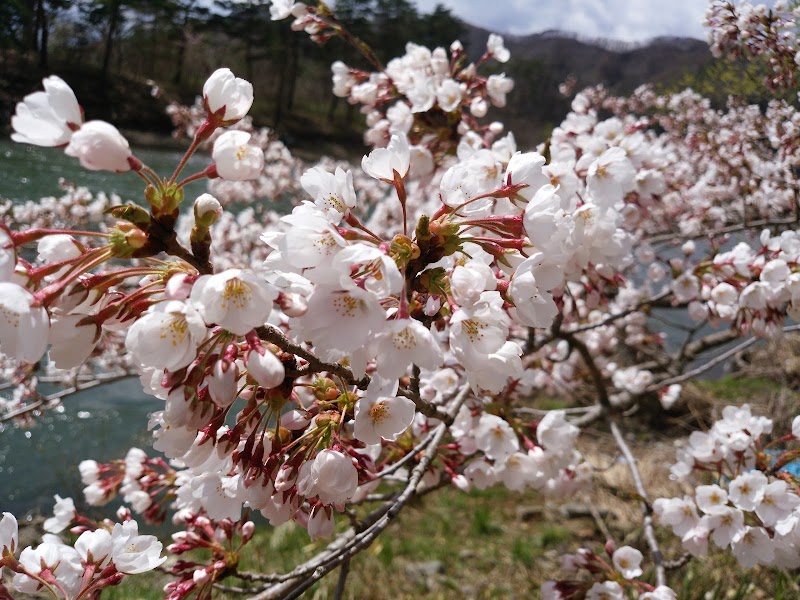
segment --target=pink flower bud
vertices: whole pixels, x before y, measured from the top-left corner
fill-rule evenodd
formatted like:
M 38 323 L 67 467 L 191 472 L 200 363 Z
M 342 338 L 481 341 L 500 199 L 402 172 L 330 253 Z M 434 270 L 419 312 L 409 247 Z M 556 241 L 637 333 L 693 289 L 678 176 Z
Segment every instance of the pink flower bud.
M 119 173 L 129 171 L 131 167 L 128 160 L 132 155 L 128 142 L 113 125 L 103 121 L 89 121 L 73 134 L 68 146 L 64 149 L 66 155 L 78 158 L 83 167 L 90 170 L 105 170 Z
M 251 521 L 247 521 L 242 527 L 242 536 L 243 542 L 249 541 L 252 537 L 254 533 L 255 529 L 255 524 Z
M 263 354 L 257 350 L 252 350 L 248 353 L 247 360 L 247 367 L 250 374 L 261 386 L 267 389 L 271 389 L 280 385 L 283 381 L 285 377 L 285 370 L 280 360 L 271 351 L 264 351 Z

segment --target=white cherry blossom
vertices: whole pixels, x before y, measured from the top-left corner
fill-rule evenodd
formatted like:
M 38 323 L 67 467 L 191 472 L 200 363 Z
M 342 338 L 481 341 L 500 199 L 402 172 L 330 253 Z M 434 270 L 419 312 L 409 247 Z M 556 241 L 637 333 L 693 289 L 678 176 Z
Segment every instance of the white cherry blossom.
M 249 143 L 252 134 L 243 131 L 231 130 L 225 132 L 215 140 L 212 151 L 212 158 L 215 162 L 217 174 L 223 179 L 231 181 L 244 181 L 258 178 L 264 167 L 264 154 L 261 148 Z
M 376 339 L 376 348 L 378 359 L 377 372 L 384 378 L 398 378 L 405 374 L 408 368 L 412 363 L 424 369 L 433 370 L 440 366 L 444 359 L 442 350 L 430 331 L 416 319 L 396 319 L 388 323 L 383 332 Z
M 548 412 L 542 419 L 537 426 L 536 431 L 537 439 L 547 450 L 555 452 L 563 452 L 572 450 L 579 433 L 579 428 L 568 422 L 564 411 L 554 410 Z
M 118 571 L 128 574 L 139 574 L 154 569 L 166 561 L 166 557 L 161 557 L 162 544 L 153 535 L 139 535 L 137 521 L 130 520 L 122 524 L 116 523 L 111 533 L 112 553 L 112 559 Z
M 131 160 L 133 156 L 128 142 L 114 126 L 104 121 L 89 121 L 73 134 L 65 150 L 66 155 L 78 158 L 83 167 L 90 170 L 102 170 L 120 173 L 131 170 Z
M 175 371 L 189 365 L 196 358 L 197 348 L 204 339 L 207 331 L 206 326 L 199 312 L 189 303 L 177 301 L 168 301 L 155 304 L 129 328 L 125 342 L 126 346 L 137 363 L 146 366 Z
M 392 183 L 395 177 L 395 172 L 402 178 L 406 176 L 409 170 L 410 158 L 410 146 L 404 133 L 392 134 L 389 144 L 386 148 L 378 148 L 362 158 L 362 170 L 373 178 Z
M 23 101 L 17 104 L 11 124 L 14 131 L 10 138 L 16 142 L 45 146 L 62 146 L 68 143 L 74 130 L 78 129 L 83 122 L 83 114 L 72 89 L 60 78 L 55 75 L 43 79 L 44 92 L 36 92 L 25 97 Z
M 630 546 L 624 546 L 615 550 L 612 557 L 612 561 L 615 569 L 627 579 L 632 579 L 636 578 L 642 574 L 641 563 L 643 556 L 640 551 Z
M 244 79 L 235 77 L 231 70 L 227 68 L 219 68 L 207 80 L 203 87 L 203 97 L 209 111 L 214 114 L 222 110 L 221 119 L 229 123 L 237 121 L 243 118 L 251 108 L 254 98 L 252 84 Z
M 487 45 L 487 52 L 496 60 L 501 63 L 507 63 L 510 57 L 510 52 L 504 45 L 504 41 L 502 36 L 492 33 L 488 36 Z
M 47 519 L 44 523 L 44 529 L 49 533 L 59 533 L 68 527 L 76 516 L 76 511 L 72 498 L 62 498 L 58 495 L 55 495 L 56 503 L 54 507 L 54 516 Z
M 316 495 L 325 504 L 342 504 L 355 494 L 358 483 L 358 473 L 351 459 L 339 451 L 326 449 L 318 453 L 313 461 L 305 462 L 298 480 L 298 488 L 300 492 L 309 497 Z
M 229 269 L 220 273 L 200 277 L 193 286 L 190 299 L 206 323 L 210 325 L 215 324 L 238 335 L 243 335 L 252 329 L 265 324 L 272 310 L 272 304 L 276 296 L 275 290 L 262 279 L 250 272 L 240 269 Z
M 0 521 L 0 557 L 6 552 L 14 553 L 18 547 L 19 543 L 18 532 L 18 524 L 14 515 L 8 512 L 3 512 Z
M 356 438 L 367 444 L 378 444 L 382 439 L 393 441 L 410 426 L 413 421 L 416 409 L 413 401 L 407 398 L 394 396 L 373 398 L 367 397 L 359 399 L 355 407 L 355 423 L 354 434 Z
M 8 282 L 0 282 L 0 352 L 13 359 L 29 362 L 36 362 L 41 358 L 47 347 L 50 322 L 48 315 L 44 307 L 36 305 L 35 297 L 28 291 L 19 285 Z
M 304 173 L 300 180 L 301 186 L 312 196 L 317 207 L 325 213 L 332 223 L 338 223 L 356 204 L 356 195 L 353 185 L 353 174 L 338 167 L 333 174 L 319 167 L 314 167 Z

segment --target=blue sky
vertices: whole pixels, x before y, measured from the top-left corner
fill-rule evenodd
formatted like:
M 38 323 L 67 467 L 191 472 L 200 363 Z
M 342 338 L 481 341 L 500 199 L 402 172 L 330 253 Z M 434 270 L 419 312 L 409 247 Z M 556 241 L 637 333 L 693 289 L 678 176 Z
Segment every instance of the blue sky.
M 642 41 L 659 36 L 682 36 L 706 39 L 702 23 L 708 0 L 481 0 L 416 0 L 418 7 L 427 13 L 439 2 L 450 8 L 455 15 L 469 22 L 500 33 L 524 34 L 553 29 L 575 32 L 584 37 L 603 38 L 626 41 Z

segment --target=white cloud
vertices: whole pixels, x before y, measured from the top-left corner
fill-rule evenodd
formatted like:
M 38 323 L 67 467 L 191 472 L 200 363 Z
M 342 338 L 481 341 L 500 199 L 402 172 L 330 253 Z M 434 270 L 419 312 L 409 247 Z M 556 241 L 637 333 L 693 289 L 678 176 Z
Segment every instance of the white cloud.
M 489 2 L 485 0 L 417 0 L 418 7 L 424 11 L 431 11 L 438 2 L 451 9 L 453 14 L 469 22 L 494 31 L 515 34 L 527 34 L 553 29 L 574 32 L 584 37 L 603 38 L 626 41 L 642 41 L 659 36 L 679 36 L 704 38 L 703 17 L 708 4 L 706 0 L 552 0 L 507 0 L 499 2 Z

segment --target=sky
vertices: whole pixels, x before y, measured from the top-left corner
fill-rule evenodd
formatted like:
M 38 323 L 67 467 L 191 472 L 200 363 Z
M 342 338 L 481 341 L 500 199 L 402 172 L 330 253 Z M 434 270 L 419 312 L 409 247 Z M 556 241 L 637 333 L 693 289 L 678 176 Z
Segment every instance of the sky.
M 678 36 L 706 39 L 702 23 L 708 0 L 423 0 L 416 0 L 419 9 L 425 12 L 431 12 L 437 3 L 443 4 L 452 10 L 453 14 L 468 22 L 499 33 L 523 35 L 553 29 L 574 32 L 583 37 L 609 39 L 634 42 L 643 41 L 660 36 Z

